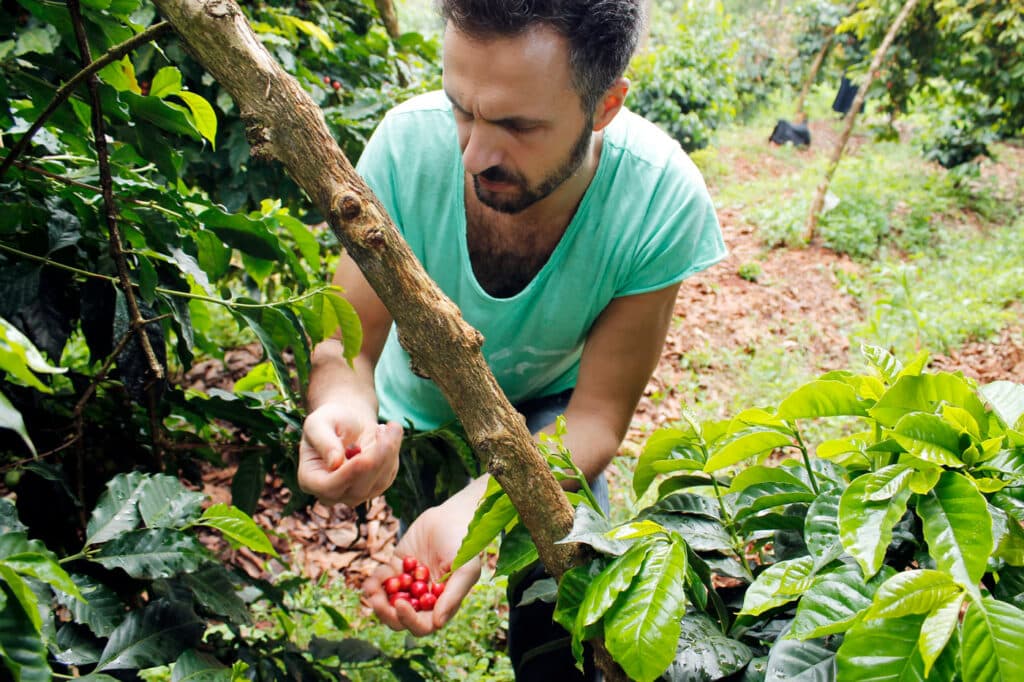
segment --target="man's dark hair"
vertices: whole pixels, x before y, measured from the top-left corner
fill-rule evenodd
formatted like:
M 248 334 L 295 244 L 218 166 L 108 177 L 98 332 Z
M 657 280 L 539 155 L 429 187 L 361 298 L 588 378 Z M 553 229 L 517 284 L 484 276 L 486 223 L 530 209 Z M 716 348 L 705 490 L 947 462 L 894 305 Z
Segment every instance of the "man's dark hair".
M 442 19 L 466 35 L 476 38 L 518 35 L 536 26 L 548 25 L 569 41 L 569 59 L 574 86 L 581 98 L 583 109 L 590 115 L 604 93 L 625 70 L 636 47 L 643 22 L 642 0 L 436 0 Z

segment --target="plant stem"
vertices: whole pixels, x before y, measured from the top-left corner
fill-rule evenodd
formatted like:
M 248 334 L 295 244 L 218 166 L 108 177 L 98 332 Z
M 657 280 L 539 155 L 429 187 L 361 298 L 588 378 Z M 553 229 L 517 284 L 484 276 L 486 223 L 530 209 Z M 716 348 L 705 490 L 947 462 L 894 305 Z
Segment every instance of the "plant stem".
M 809 454 L 807 449 L 794 423 L 788 425 L 793 432 L 802 456 L 805 468 L 808 474 L 809 480 L 812 490 L 815 495 L 819 494 L 819 488 L 817 483 L 815 474 L 811 466 Z
M 32 138 L 62 103 L 67 100 L 73 91 L 82 81 L 90 78 L 99 70 L 140 46 L 154 39 L 171 28 L 169 22 L 161 21 L 127 40 L 111 48 L 96 60 L 89 63 L 58 89 L 53 99 L 32 125 L 13 147 L 0 166 L 0 178 L 2 178 L 10 167 L 28 146 Z
M 332 289 L 332 285 L 323 285 L 284 300 L 272 303 L 249 303 L 235 302 L 210 296 L 160 287 L 153 287 L 155 292 L 175 297 L 206 302 L 223 306 L 230 309 L 247 310 L 254 310 L 287 306 L 298 303 Z M 104 280 L 117 284 L 120 280 L 116 277 L 85 270 L 49 259 L 45 257 L 25 252 L 10 246 L 0 243 L 0 251 L 5 251 L 14 255 L 52 267 L 70 272 L 84 277 Z M 131 283 L 132 288 L 139 288 L 138 284 Z

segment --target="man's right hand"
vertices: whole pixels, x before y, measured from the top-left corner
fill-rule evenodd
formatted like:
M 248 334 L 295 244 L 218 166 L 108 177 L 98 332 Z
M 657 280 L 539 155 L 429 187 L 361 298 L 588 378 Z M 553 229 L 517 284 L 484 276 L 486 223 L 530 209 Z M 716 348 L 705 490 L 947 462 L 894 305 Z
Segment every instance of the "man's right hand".
M 324 504 L 329 506 L 338 503 L 354 506 L 383 493 L 395 479 L 399 464 L 399 452 L 403 431 L 397 421 L 379 425 L 374 421 L 362 421 L 344 406 L 333 403 L 325 403 L 310 413 L 305 420 L 299 451 L 298 482 L 303 490 L 314 495 Z M 345 447 L 357 444 L 361 450 L 357 456 L 345 458 Z

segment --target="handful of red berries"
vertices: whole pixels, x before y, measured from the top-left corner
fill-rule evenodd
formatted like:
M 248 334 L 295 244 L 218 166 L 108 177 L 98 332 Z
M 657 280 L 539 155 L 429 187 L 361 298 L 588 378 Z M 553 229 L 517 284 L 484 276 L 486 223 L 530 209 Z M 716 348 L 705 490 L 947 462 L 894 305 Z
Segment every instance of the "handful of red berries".
M 417 611 L 425 611 L 433 609 L 439 596 L 443 593 L 446 584 L 442 582 L 430 582 L 430 570 L 424 565 L 420 564 L 415 557 L 408 556 L 403 559 L 403 573 L 387 578 L 383 584 L 389 602 L 393 607 L 400 601 L 406 601 Z

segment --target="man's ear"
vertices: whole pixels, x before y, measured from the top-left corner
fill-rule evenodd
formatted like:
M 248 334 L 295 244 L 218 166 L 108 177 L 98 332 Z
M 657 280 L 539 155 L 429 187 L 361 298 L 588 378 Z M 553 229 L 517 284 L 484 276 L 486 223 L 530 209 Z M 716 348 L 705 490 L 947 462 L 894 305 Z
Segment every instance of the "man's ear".
M 594 113 L 594 119 L 593 131 L 596 132 L 601 130 L 611 122 L 622 108 L 630 86 L 629 79 L 620 76 L 606 91 L 598 103 Z

